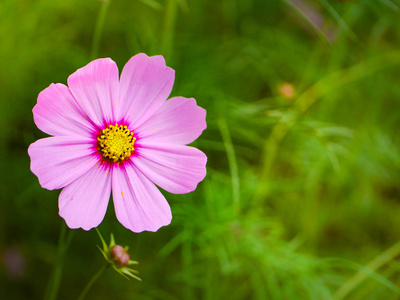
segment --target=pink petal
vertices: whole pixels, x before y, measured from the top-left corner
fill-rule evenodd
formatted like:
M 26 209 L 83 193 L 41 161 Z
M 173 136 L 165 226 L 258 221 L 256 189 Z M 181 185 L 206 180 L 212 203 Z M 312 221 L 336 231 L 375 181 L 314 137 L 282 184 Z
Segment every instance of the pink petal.
M 119 100 L 119 90 L 118 86 L 119 74 L 118 68 L 114 61 L 108 58 L 94 60 L 84 67 L 79 69 L 68 78 L 68 85 L 72 94 L 82 109 L 95 124 L 100 127 L 110 123 L 114 121 L 114 108 L 117 104 Z
M 121 99 L 117 111 L 117 119 L 124 119 L 129 122 L 131 126 L 139 126 L 151 116 L 164 102 L 168 97 L 172 89 L 174 80 L 174 70 L 166 66 L 163 56 L 157 56 L 149 57 L 142 53 L 131 58 L 123 69 L 120 80 L 120 93 Z
M 111 182 L 112 174 L 110 174 L 110 168 L 108 164 L 103 164 L 99 163 L 81 177 L 70 184 L 63 189 L 59 197 L 59 214 L 66 222 L 69 228 L 83 228 L 84 230 L 88 230 L 99 225 L 105 216 L 111 192 Z
M 92 154 L 96 151 L 93 147 L 93 140 L 88 138 L 76 136 L 63 136 L 61 137 L 51 137 L 38 140 L 29 146 L 28 152 L 31 159 L 31 171 L 37 176 L 42 187 L 51 190 L 60 188 L 67 185 L 85 173 L 98 162 L 98 158 Z
M 33 109 L 34 120 L 39 129 L 50 135 L 77 135 L 90 136 L 95 129 L 86 116 L 77 104 L 70 91 L 64 84 L 52 84 L 39 94 L 37 103 Z
M 171 144 L 164 144 L 145 142 L 140 141 L 139 151 L 139 155 L 131 157 L 133 162 L 143 174 L 160 187 L 169 192 L 177 194 L 187 193 L 195 190 L 198 183 L 203 180 L 206 174 L 206 170 L 205 166 L 207 161 L 206 155 L 198 149 L 187 146 Z
M 156 231 L 161 227 L 170 224 L 172 217 L 170 208 L 166 200 L 156 186 L 131 164 L 123 164 L 125 165 L 115 166 L 113 172 L 113 183 L 112 181 L 113 198 L 116 215 L 121 224 L 127 228 L 135 232 L 148 231 Z
M 188 99 L 183 97 L 175 97 L 166 101 L 156 113 L 147 121 L 141 126 L 135 130 L 139 135 L 141 139 L 146 139 L 146 141 L 172 143 L 183 144 L 187 144 L 192 142 L 199 137 L 205 128 L 207 127 L 205 119 L 206 115 L 206 111 L 202 108 L 196 105 L 196 101 L 192 98 Z

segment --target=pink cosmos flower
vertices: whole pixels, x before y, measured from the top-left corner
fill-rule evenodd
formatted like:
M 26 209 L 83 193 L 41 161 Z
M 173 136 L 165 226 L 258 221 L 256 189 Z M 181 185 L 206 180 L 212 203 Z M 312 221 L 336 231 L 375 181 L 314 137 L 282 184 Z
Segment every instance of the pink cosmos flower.
M 148 57 L 144 54 L 138 54 L 130 59 L 123 69 L 120 78 L 117 66 L 110 58 L 94 60 L 68 77 L 68 87 L 62 84 L 52 84 L 39 94 L 37 103 L 33 110 L 34 120 L 39 129 L 52 136 L 38 140 L 29 146 L 28 152 L 31 159 L 31 170 L 37 176 L 42 187 L 50 190 L 63 188 L 59 198 L 59 213 L 70 228 L 81 228 L 88 230 L 99 225 L 103 219 L 112 193 L 116 215 L 121 224 L 134 232 L 155 231 L 171 222 L 171 210 L 165 198 L 153 183 L 169 192 L 179 194 L 193 191 L 206 174 L 206 155 L 198 149 L 186 145 L 198 138 L 206 127 L 205 117 L 207 112 L 197 105 L 194 98 L 174 97 L 166 101 L 172 89 L 174 78 L 174 70 L 166 66 L 163 56 Z

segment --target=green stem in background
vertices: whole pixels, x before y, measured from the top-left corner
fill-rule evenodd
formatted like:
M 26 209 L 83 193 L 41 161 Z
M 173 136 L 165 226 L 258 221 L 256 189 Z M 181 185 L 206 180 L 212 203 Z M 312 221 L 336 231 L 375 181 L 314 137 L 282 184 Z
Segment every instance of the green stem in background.
M 92 60 L 98 58 L 99 47 L 100 43 L 101 36 L 103 31 L 106 14 L 111 0 L 104 0 L 101 7 L 97 18 L 92 42 L 91 53 L 91 58 Z
M 177 0 L 167 0 L 165 15 L 164 24 L 164 28 L 163 35 L 162 39 L 161 52 L 167 61 L 172 50 L 173 45 L 175 25 L 177 10 Z
M 192 229 L 185 223 L 183 230 L 183 243 L 181 249 L 182 267 L 188 284 L 185 284 L 184 293 L 184 299 L 194 299 L 194 290 L 193 286 L 195 281 L 193 271 L 193 242 Z
M 383 69 L 389 67 L 396 65 L 400 63 L 400 52 L 393 51 L 367 60 L 345 69 L 334 72 L 322 78 L 300 95 L 287 113 L 292 115 L 290 119 L 284 118 L 278 122 L 272 130 L 270 136 L 265 140 L 263 155 L 261 164 L 260 183 L 255 193 L 255 202 L 259 203 L 268 192 L 268 183 L 273 163 L 277 155 L 280 144 L 299 117 L 303 114 L 314 104 L 320 99 L 336 89 L 366 77 Z
M 329 40 L 327 36 L 325 34 L 305 13 L 295 4 L 292 1 L 288 0 L 283 0 L 283 3 L 287 5 L 290 9 L 292 9 L 294 13 L 298 15 L 298 17 L 308 25 L 314 32 L 316 34 L 321 38 L 321 40 L 328 44 L 329 44 Z
M 64 259 L 69 246 L 74 235 L 75 231 L 70 231 L 67 237 L 67 228 L 63 221 L 61 226 L 58 247 L 57 260 L 53 275 L 50 280 L 48 286 L 46 290 L 44 299 L 52 300 L 57 299 L 57 297 L 61 281 L 62 276 L 62 272 L 64 264 Z
M 79 297 L 78 300 L 83 300 L 88 292 L 92 286 L 102 274 L 104 271 L 108 266 L 109 265 L 104 265 L 90 280 L 86 285 Z
M 57 260 L 53 275 L 50 280 L 48 286 L 46 290 L 44 299 L 49 300 L 53 300 L 57 299 L 57 297 L 61 281 L 65 255 L 73 237 L 75 233 L 75 230 L 70 231 L 67 237 L 66 229 L 66 225 L 63 223 L 61 227 L 58 248 Z M 102 4 L 100 11 L 98 15 L 96 23 L 92 42 L 91 51 L 91 59 L 94 59 L 98 57 L 99 47 L 101 37 L 103 30 L 106 14 L 111 0 L 105 0 Z
M 334 299 L 343 299 L 353 290 L 364 280 L 378 269 L 384 265 L 391 261 L 400 255 L 400 241 L 379 255 L 358 272 L 344 284 L 340 288 L 336 293 Z
M 239 175 L 236 157 L 234 149 L 228 127 L 224 118 L 219 118 L 217 122 L 221 134 L 228 160 L 231 175 L 232 185 L 232 190 L 233 208 L 235 215 L 239 214 L 241 209 L 240 198 L 240 186 Z
M 106 268 L 110 266 L 110 264 L 106 264 L 91 278 L 82 291 L 79 297 L 78 296 L 78 300 L 80 300 L 84 299 L 87 293 L 90 289 L 92 286 L 102 274 Z M 98 228 L 96 227 L 95 229 L 102 243 L 102 246 L 105 252 L 106 247 L 107 248 L 108 248 Z M 112 237 L 112 242 L 113 240 L 113 234 Z
M 60 232 L 59 236 L 58 249 L 56 264 L 54 269 L 53 274 L 49 281 L 45 294 L 44 299 L 54 299 L 57 293 L 55 290 L 55 282 L 57 277 L 59 281 L 61 276 L 56 274 L 60 274 L 60 269 L 62 269 L 62 266 L 60 266 L 61 258 L 63 250 L 63 246 L 65 241 L 66 231 L 66 226 L 63 224 L 61 224 Z

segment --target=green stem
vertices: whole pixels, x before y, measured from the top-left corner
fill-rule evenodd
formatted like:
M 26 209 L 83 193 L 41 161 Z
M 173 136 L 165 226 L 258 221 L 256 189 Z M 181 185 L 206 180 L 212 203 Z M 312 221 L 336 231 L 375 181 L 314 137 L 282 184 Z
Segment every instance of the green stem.
M 274 126 L 268 139 L 266 139 L 263 149 L 263 155 L 261 164 L 260 181 L 255 193 L 255 202 L 258 203 L 268 194 L 268 184 L 271 171 L 273 164 L 278 153 L 279 147 L 281 143 L 300 116 L 307 112 L 307 110 L 319 100 L 334 90 L 346 85 L 362 79 L 385 68 L 400 64 L 400 56 L 397 50 L 392 52 L 388 52 L 383 55 L 377 56 L 347 68 L 334 72 L 322 78 L 304 92 L 298 97 L 289 111 L 293 116 L 292 120 L 283 119 Z
M 164 56 L 167 61 L 168 59 L 172 49 L 174 37 L 175 25 L 177 10 L 177 0 L 168 0 L 166 6 L 165 16 L 164 23 L 163 40 L 162 38 L 161 52 Z
M 66 228 L 65 224 L 62 224 L 60 232 L 58 247 L 57 260 L 53 275 L 49 281 L 45 294 L 44 299 L 53 300 L 57 298 L 58 293 L 61 281 L 65 255 L 75 233 L 74 230 L 69 233 L 67 238 Z M 96 22 L 92 43 L 91 50 L 91 58 L 94 59 L 98 57 L 100 41 L 103 30 L 106 14 L 111 0 L 105 0 L 102 5 Z
M 97 18 L 93 37 L 91 51 L 91 59 L 94 59 L 98 57 L 99 48 L 101 36 L 103 31 L 106 14 L 111 0 L 105 0 L 102 4 Z
M 79 297 L 78 300 L 83 300 L 88 292 L 92 286 L 102 274 L 104 271 L 108 266 L 109 265 L 104 265 L 90 280 L 86 285 Z
M 353 290 L 364 280 L 372 273 L 397 257 L 400 253 L 400 241 L 399 241 L 376 257 L 366 265 L 367 266 L 359 271 L 344 284 L 342 285 L 336 293 L 334 299 L 343 299 Z
M 73 237 L 75 231 L 71 231 L 67 237 L 67 226 L 63 223 L 60 230 L 60 234 L 58 246 L 58 249 L 56 265 L 52 276 L 47 287 L 44 299 L 52 300 L 57 299 L 57 297 L 61 281 L 65 255 Z
M 227 155 L 231 175 L 232 185 L 232 190 L 233 208 L 235 215 L 239 214 L 241 209 L 240 198 L 240 188 L 239 173 L 234 149 L 228 127 L 225 120 L 221 118 L 217 121 Z

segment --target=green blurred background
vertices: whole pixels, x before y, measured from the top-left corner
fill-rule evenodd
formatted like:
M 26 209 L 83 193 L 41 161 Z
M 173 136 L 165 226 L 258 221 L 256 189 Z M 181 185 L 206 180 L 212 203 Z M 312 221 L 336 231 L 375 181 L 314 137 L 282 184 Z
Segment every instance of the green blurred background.
M 164 55 L 168 65 L 177 71 L 172 96 L 194 97 L 207 111 L 208 128 L 194 144 L 208 155 L 207 176 L 194 192 L 182 196 L 165 193 L 173 212 L 173 223 L 155 233 L 132 233 L 117 222 L 111 202 L 105 219 L 99 228 L 107 240 L 112 231 L 118 244 L 129 245 L 132 259 L 141 261 L 138 268 L 142 282 L 126 280 L 110 269 L 89 290 L 88 299 L 400 299 L 400 49 L 400 0 L 335 1 L 331 0 L 114 0 L 108 3 L 92 0 L 0 0 L 0 299 L 43 299 L 57 260 L 58 239 L 64 222 L 58 215 L 58 191 L 43 190 L 29 168 L 28 145 L 45 135 L 36 128 L 31 113 L 39 92 L 53 82 L 66 83 L 68 76 L 91 60 L 93 55 L 93 38 L 99 14 L 106 13 L 97 57 L 112 57 L 121 69 L 131 56 L 141 52 Z M 65 258 L 58 299 L 76 299 L 88 281 L 105 262 L 96 246 L 101 244 L 95 231 L 76 230 Z

